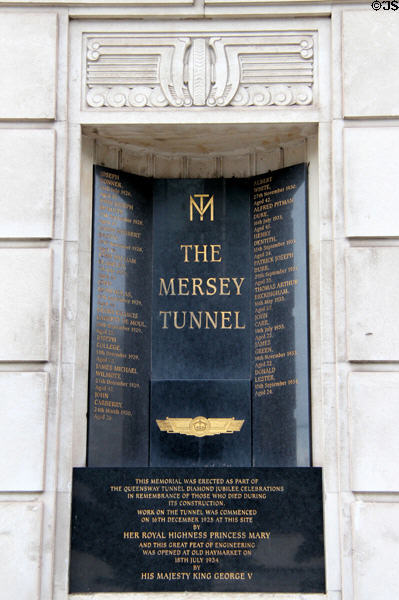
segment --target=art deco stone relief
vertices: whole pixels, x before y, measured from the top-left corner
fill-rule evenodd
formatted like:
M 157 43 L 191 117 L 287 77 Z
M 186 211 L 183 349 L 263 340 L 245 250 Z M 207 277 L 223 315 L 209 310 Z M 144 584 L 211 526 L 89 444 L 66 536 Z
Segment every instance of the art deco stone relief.
M 87 38 L 86 73 L 86 104 L 92 108 L 192 107 L 265 106 L 311 105 L 313 101 L 313 53 L 314 39 L 312 34 L 297 32 L 278 32 L 262 36 L 189 36 L 142 37 L 130 34 Z

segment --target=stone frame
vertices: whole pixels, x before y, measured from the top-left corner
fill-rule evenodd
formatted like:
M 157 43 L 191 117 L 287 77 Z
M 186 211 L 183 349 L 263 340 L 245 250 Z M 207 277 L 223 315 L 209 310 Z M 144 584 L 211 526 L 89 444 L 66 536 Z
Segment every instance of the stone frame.
M 251 127 L 274 127 L 274 133 L 286 125 L 296 131 L 300 141 L 308 146 L 308 155 L 304 158 L 310 162 L 309 194 L 310 198 L 309 223 L 310 245 L 310 286 L 312 362 L 311 366 L 312 406 L 313 465 L 327 467 L 324 454 L 324 410 L 322 397 L 323 345 L 321 334 L 321 294 L 328 294 L 331 284 L 321 292 L 320 275 L 323 263 L 331 264 L 331 247 L 326 243 L 328 235 L 323 226 L 323 215 L 329 211 L 329 168 L 327 162 L 330 134 L 328 119 L 329 103 L 327 96 L 329 68 L 328 60 L 329 22 L 323 19 L 297 19 L 294 24 L 300 29 L 313 27 L 319 33 L 319 50 L 315 85 L 317 104 L 310 106 L 227 107 L 207 108 L 204 114 L 199 107 L 155 109 L 121 111 L 116 106 L 104 112 L 100 109 L 88 110 L 81 103 L 84 90 L 82 32 L 114 31 L 126 30 L 133 25 L 128 22 L 111 21 L 107 22 L 73 22 L 71 29 L 71 70 L 69 143 L 69 170 L 71 174 L 69 192 L 70 211 L 67 217 L 67 231 L 75 242 L 66 256 L 65 281 L 74 287 L 77 297 L 74 323 L 63 325 L 66 337 L 75 335 L 74 344 L 75 351 L 71 350 L 70 359 L 74 366 L 73 399 L 73 426 L 62 434 L 61 451 L 72 437 L 73 442 L 68 465 L 84 467 L 86 455 L 86 422 L 90 291 L 90 253 L 92 165 L 95 161 L 114 168 L 129 168 L 129 162 L 136 149 L 115 139 L 108 139 L 103 132 L 109 127 L 122 128 L 126 126 L 153 129 L 172 126 L 176 120 L 189 128 L 204 123 L 214 128 L 236 123 Z M 277 132 L 276 144 L 269 146 L 271 160 L 281 167 L 282 145 L 295 162 L 302 162 L 291 138 L 282 143 Z M 61 475 L 67 493 L 57 509 L 65 525 L 69 528 L 69 473 L 64 471 Z M 168 21 L 145 23 L 150 32 L 168 30 Z M 67 556 L 69 550 L 67 540 L 58 540 L 59 556 Z M 247 31 L 260 30 L 265 23 L 249 21 L 244 25 Z M 267 24 L 288 29 L 288 21 L 268 20 Z M 203 23 L 191 21 L 192 30 L 197 32 L 204 28 Z M 312 133 L 303 134 L 301 124 L 315 127 Z M 235 22 L 228 22 L 227 30 L 234 30 Z M 238 161 L 233 158 L 232 169 L 237 168 Z M 179 23 L 180 29 L 187 28 L 187 22 Z M 254 167 L 254 159 L 250 158 L 247 165 Z M 268 168 L 276 168 L 275 163 L 271 162 Z M 182 158 L 183 170 L 187 169 Z

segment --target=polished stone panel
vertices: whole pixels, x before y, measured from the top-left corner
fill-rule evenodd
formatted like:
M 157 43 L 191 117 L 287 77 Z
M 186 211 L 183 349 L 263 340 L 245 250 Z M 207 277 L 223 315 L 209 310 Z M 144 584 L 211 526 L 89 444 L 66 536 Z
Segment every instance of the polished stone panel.
M 158 180 L 154 181 L 153 264 L 153 278 L 152 379 L 250 379 L 250 266 L 248 181 L 216 179 L 212 180 Z M 203 208 L 203 215 L 196 207 Z
M 241 468 L 219 469 L 74 469 L 70 579 L 70 593 L 149 591 L 163 592 L 174 591 L 269 592 L 323 593 L 325 589 L 324 572 L 321 470 L 316 468 L 266 469 Z
M 253 289 L 253 306 L 252 377 L 254 386 L 253 403 L 253 465 L 258 466 L 305 466 L 310 464 L 309 359 L 308 292 L 307 189 L 307 168 L 304 163 L 252 178 Z
M 96 168 L 94 204 L 89 443 L 88 466 L 147 466 L 150 428 L 152 441 L 151 458 L 153 466 L 308 466 L 310 462 L 307 225 L 307 169 L 304 163 L 248 179 L 163 179 L 154 181 L 101 167 Z M 241 418 L 247 422 L 240 434 L 240 452 L 227 450 L 221 440 L 185 440 L 160 431 L 153 421 L 148 425 L 150 405 L 155 418 L 232 418 L 238 415 L 241 397 Z M 149 390 L 150 378 L 153 383 L 151 400 Z M 233 449 L 238 435 L 229 443 Z
M 211 467 L 252 466 L 251 449 L 251 380 L 234 380 L 194 380 L 152 381 L 151 392 L 150 433 L 150 465 L 156 467 L 172 466 L 185 467 Z
M 250 247 L 248 182 L 241 180 L 158 180 L 154 182 L 152 337 L 152 381 L 150 430 L 151 442 L 151 466 L 251 466 L 251 397 L 249 348 L 251 329 L 250 296 L 251 281 L 249 259 Z M 209 425 L 208 419 L 233 418 L 245 421 L 240 431 L 201 437 L 167 433 L 159 429 L 155 421 L 166 417 L 194 419 L 201 417 L 205 418 L 193 424 L 199 427 Z
M 151 321 L 150 305 L 151 283 L 151 188 L 149 180 L 96 166 L 95 173 L 93 239 L 92 274 L 92 302 L 91 325 L 88 451 L 88 466 L 128 466 L 148 464 L 148 421 L 149 397 Z

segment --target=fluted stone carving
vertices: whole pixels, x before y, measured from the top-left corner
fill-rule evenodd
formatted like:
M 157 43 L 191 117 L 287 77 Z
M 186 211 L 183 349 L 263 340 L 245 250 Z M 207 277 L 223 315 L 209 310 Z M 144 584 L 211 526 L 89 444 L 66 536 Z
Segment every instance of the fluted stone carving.
M 180 36 L 143 37 L 131 34 L 109 35 L 87 39 L 86 70 L 86 104 L 92 108 L 192 107 L 265 106 L 311 105 L 313 101 L 313 35 L 303 33 L 278 32 L 265 35 L 228 36 L 224 35 L 215 37 L 199 36 L 194 37 Z

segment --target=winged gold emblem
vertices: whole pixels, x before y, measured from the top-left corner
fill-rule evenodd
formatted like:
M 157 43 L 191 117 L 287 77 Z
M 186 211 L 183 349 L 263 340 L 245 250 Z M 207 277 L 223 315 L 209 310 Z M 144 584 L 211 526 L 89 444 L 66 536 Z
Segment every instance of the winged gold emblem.
M 198 416 L 194 418 L 170 418 L 168 417 L 164 420 L 156 420 L 159 429 L 168 433 L 175 433 L 184 435 L 200 437 L 217 435 L 222 434 L 230 434 L 240 430 L 245 420 L 237 420 L 233 417 L 229 418 L 207 418 L 202 416 Z

